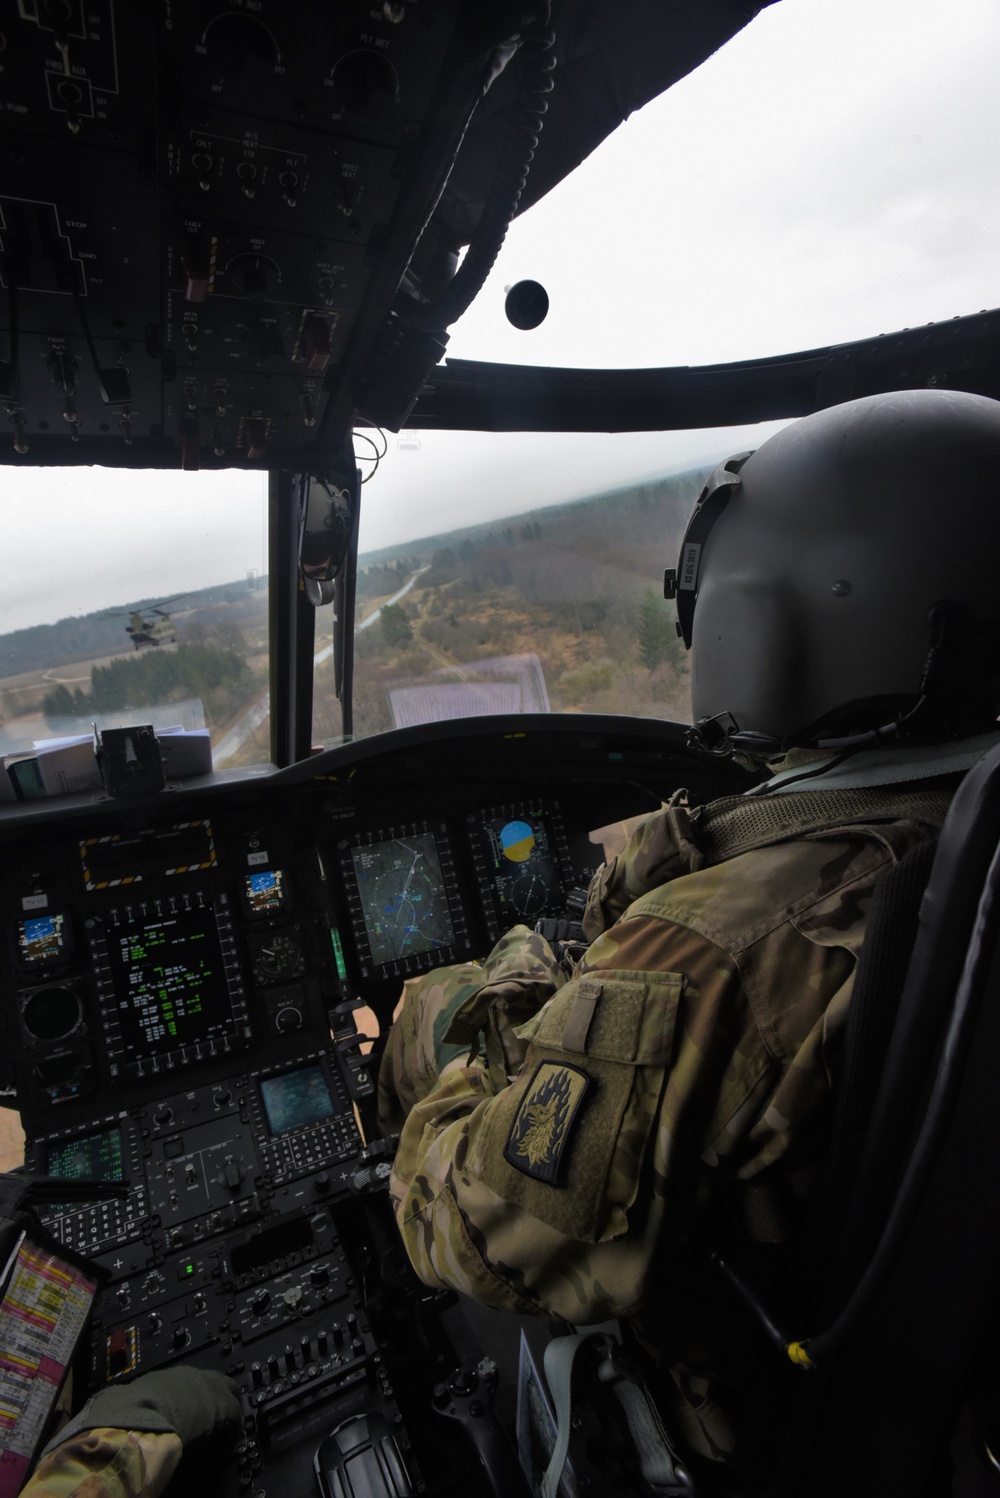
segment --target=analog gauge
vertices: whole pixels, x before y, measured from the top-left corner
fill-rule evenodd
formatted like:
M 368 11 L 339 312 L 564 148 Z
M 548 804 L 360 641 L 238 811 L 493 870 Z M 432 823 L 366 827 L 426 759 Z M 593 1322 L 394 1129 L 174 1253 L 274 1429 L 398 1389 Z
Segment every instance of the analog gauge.
M 83 1017 L 81 1003 L 78 995 L 68 987 L 57 985 L 37 990 L 22 1002 L 22 1021 L 27 1032 L 37 1041 L 48 1042 L 64 1039 L 76 1029 Z
M 297 975 L 302 968 L 302 951 L 296 939 L 286 934 L 275 934 L 257 944 L 253 958 L 253 968 L 256 981 L 262 985 L 285 981 Z

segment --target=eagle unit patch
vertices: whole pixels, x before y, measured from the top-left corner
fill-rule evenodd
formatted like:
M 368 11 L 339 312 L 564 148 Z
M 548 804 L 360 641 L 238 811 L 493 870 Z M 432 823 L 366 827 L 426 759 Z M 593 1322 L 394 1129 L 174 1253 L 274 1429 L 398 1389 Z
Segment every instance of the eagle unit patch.
M 592 1080 L 587 1073 L 572 1065 L 545 1059 L 538 1066 L 525 1092 L 515 1115 L 503 1152 L 508 1163 L 522 1173 L 551 1185 L 564 1183 L 569 1161 L 568 1149 L 579 1114 Z

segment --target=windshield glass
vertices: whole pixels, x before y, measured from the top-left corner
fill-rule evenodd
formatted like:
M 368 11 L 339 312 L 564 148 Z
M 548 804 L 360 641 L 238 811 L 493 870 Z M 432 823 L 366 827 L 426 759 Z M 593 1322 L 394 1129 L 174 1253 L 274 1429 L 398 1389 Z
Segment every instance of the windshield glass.
M 10 518 L 5 533 L 5 586 L 0 597 L 0 753 L 38 759 L 44 791 L 94 789 L 94 756 L 51 741 L 93 736 L 93 730 L 151 723 L 162 739 L 167 776 L 268 760 L 267 577 L 265 479 L 253 473 L 176 474 L 98 469 L 6 469 L 4 505 Z M 26 795 L 39 786 L 26 769 L 17 783 Z
M 447 358 L 558 366 L 635 367 L 747 359 L 887 332 L 995 304 L 999 196 L 995 75 L 1000 13 L 992 0 L 838 0 L 786 0 L 768 7 L 703 65 L 635 114 L 536 206 L 515 221 L 483 291 L 451 330 Z M 758 445 L 770 428 L 650 434 L 369 433 L 356 449 L 363 471 L 356 647 L 356 734 L 473 712 L 606 709 L 687 718 L 686 663 L 662 597 L 662 569 L 675 563 L 678 531 L 705 472 L 726 455 Z M 268 761 L 265 473 L 188 474 L 5 466 L 3 588 L 0 592 L 0 751 L 29 757 L 37 741 L 135 721 L 207 733 L 217 768 Z M 331 608 L 316 615 L 314 742 L 338 743 L 342 722 L 334 691 Z M 528 277 L 544 283 L 549 316 L 532 332 L 516 331 L 504 318 L 504 288 Z
M 706 477 L 720 459 L 757 445 L 781 423 L 685 434 L 571 434 L 401 433 L 362 492 L 361 542 L 355 621 L 355 736 L 433 721 L 500 713 L 564 711 L 623 713 L 690 721 L 688 661 L 675 629 L 675 609 L 663 599 L 663 569 L 674 564 L 687 516 Z M 330 647 L 317 640 L 314 740 L 336 743 L 340 723 Z M 410 513 L 429 530 L 389 545 L 373 544 L 399 527 L 392 498 L 406 496 Z M 331 610 L 319 611 L 319 629 L 331 627 Z
M 1000 45 L 1000 12 L 987 0 L 961 0 L 944 10 L 930 0 L 783 1 L 766 9 L 702 66 L 633 116 L 545 198 L 513 223 L 485 288 L 451 331 L 447 357 L 552 366 L 639 367 L 748 359 L 860 338 L 996 304 L 995 245 L 1000 157 L 982 123 L 998 114 L 993 61 Z M 757 446 L 780 422 L 754 428 L 655 434 L 503 434 L 408 431 L 386 437 L 386 454 L 372 475 L 367 439 L 356 450 L 369 479 L 363 489 L 356 636 L 355 731 L 359 736 L 428 719 L 520 710 L 618 711 L 688 719 L 687 663 L 662 596 L 662 569 L 675 563 L 679 533 L 707 471 L 725 456 Z M 504 316 L 504 289 L 524 278 L 542 281 L 549 295 L 549 315 L 530 333 L 514 329 Z M 315 739 L 335 743 L 340 722 L 329 653 L 317 655 Z
M 997 303 L 995 256 L 1000 180 L 996 71 L 1000 42 L 1000 9 L 990 0 L 836 0 L 783 0 L 767 7 L 702 65 L 630 117 L 565 180 L 511 225 L 493 271 L 471 308 L 452 329 L 447 357 L 555 366 L 612 367 L 698 365 L 768 356 L 861 338 L 992 307 Z M 538 329 L 521 333 L 504 318 L 504 288 L 525 278 L 541 281 L 549 295 L 549 313 Z

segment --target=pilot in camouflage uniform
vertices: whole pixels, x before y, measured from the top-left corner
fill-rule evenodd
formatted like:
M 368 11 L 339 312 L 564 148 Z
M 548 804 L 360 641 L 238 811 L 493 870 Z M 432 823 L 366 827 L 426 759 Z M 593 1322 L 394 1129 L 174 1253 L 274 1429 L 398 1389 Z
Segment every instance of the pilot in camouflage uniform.
M 682 794 L 640 826 L 621 855 L 593 880 L 584 921 L 585 950 L 557 955 L 539 935 L 516 927 L 484 961 L 409 981 L 380 1069 L 380 1123 L 402 1133 L 390 1188 L 399 1229 L 418 1276 L 502 1309 L 588 1323 L 631 1316 L 676 1386 L 675 1430 L 696 1451 L 719 1460 L 734 1446 L 725 1375 L 739 1362 L 684 1276 L 685 1248 L 722 1200 L 734 1204 L 752 1239 L 781 1241 L 783 1212 L 806 1199 L 822 1155 L 852 982 L 876 883 L 910 848 L 937 834 L 959 776 L 992 744 L 1000 691 L 1000 621 L 992 561 L 1000 551 L 1000 405 L 980 397 L 929 390 L 869 398 L 809 417 L 718 469 L 699 499 L 682 548 L 678 616 L 692 655 L 693 698 L 702 742 L 775 764 L 781 772 L 753 792 L 689 811 Z M 955 541 L 955 561 L 943 557 L 945 535 Z

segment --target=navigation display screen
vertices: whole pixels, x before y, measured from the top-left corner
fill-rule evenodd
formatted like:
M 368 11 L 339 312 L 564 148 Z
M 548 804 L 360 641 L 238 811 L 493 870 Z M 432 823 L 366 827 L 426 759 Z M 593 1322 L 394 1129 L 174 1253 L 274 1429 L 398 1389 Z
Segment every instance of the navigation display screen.
M 454 944 L 455 933 L 434 833 L 424 832 L 353 849 L 351 856 L 373 963 L 383 964 Z
M 499 929 L 504 931 L 520 922 L 531 923 L 539 917 L 558 910 L 563 902 L 564 883 L 549 821 L 543 814 L 530 812 L 506 814 L 501 810 L 497 815 L 481 815 L 476 824 L 482 857 L 481 867 L 484 871 L 495 906 Z
M 68 935 L 65 916 L 61 913 L 51 913 L 19 921 L 17 925 L 19 962 L 25 966 L 39 966 L 59 960 L 68 951 Z
M 281 1135 L 304 1124 L 314 1123 L 331 1116 L 335 1109 L 322 1067 L 314 1064 L 262 1081 L 259 1088 L 271 1136 Z
M 93 1180 L 120 1182 L 124 1180 L 124 1170 L 121 1135 L 118 1127 L 106 1130 L 69 1141 L 48 1144 L 46 1156 L 46 1169 L 49 1176 L 63 1180 Z
M 108 956 L 116 999 L 115 1014 L 121 1032 L 122 1054 L 141 1059 L 219 1036 L 233 1027 L 234 1017 L 214 913 L 207 907 L 179 911 L 150 922 L 108 926 L 106 933 Z

